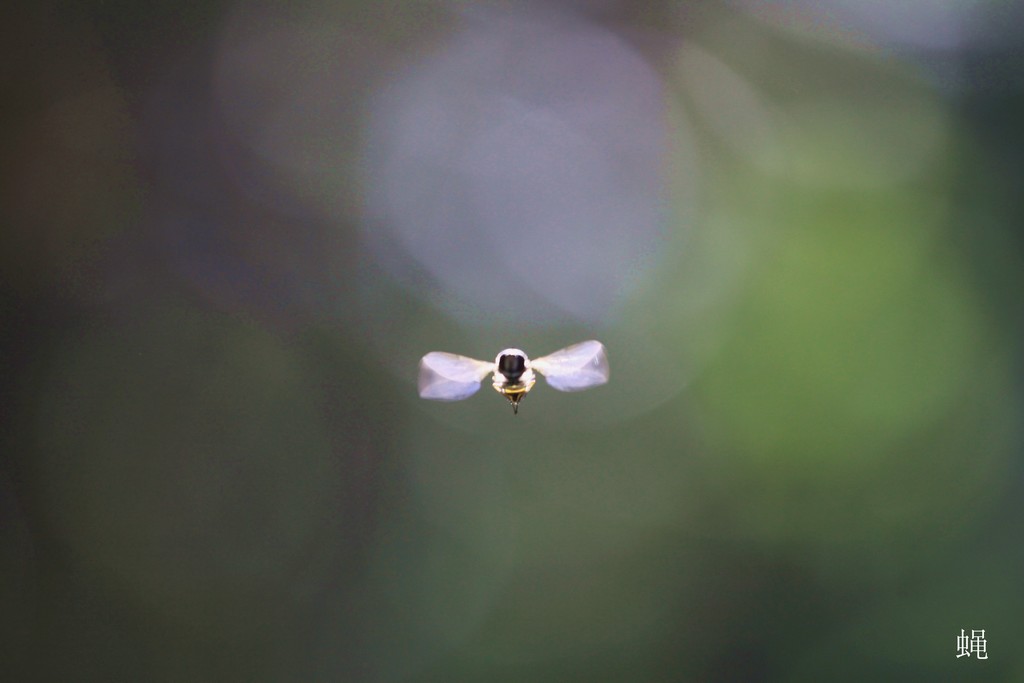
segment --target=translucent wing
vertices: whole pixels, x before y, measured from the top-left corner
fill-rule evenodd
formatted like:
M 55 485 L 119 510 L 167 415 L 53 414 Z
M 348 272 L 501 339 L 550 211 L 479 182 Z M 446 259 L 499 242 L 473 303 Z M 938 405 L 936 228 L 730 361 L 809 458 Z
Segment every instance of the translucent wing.
M 609 376 L 609 366 L 604 346 L 598 341 L 590 340 L 566 348 L 532 361 L 532 368 L 541 373 L 553 388 L 563 391 L 576 391 L 607 383 Z
M 465 399 L 478 391 L 482 380 L 495 368 L 493 364 L 458 355 L 441 352 L 430 352 L 421 359 L 419 371 L 419 394 L 422 398 L 451 401 Z

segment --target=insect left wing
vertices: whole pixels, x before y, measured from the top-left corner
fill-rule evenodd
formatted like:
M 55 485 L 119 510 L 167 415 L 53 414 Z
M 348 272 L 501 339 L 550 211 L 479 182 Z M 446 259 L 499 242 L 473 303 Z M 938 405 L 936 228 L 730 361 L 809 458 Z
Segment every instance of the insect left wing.
M 578 391 L 607 383 L 609 376 L 609 366 L 604 345 L 597 341 L 590 340 L 566 348 L 532 361 L 532 368 L 541 373 L 552 387 L 561 391 Z
M 482 381 L 494 368 L 493 363 L 488 363 L 463 356 L 442 352 L 430 352 L 423 357 L 420 362 L 418 387 L 420 397 L 429 399 L 455 401 L 467 398 L 478 391 Z

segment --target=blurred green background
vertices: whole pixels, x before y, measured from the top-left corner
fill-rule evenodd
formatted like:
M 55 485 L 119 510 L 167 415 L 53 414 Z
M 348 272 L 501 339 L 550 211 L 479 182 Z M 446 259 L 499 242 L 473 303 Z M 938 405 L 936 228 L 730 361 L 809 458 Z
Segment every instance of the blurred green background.
M 1024 680 L 1024 472 L 1022 347 L 1024 251 L 1024 38 L 1020 3 L 724 2 L 469 2 L 133 3 L 15 3 L 4 11 L 0 269 L 0 679 L 15 681 L 619 681 Z M 591 337 L 607 344 L 613 375 L 607 387 L 563 395 L 539 382 L 516 416 L 487 386 L 465 403 L 429 403 L 416 397 L 417 360 L 434 349 L 488 359 L 510 345 L 537 356 Z M 985 629 L 989 659 L 956 656 L 960 632 Z

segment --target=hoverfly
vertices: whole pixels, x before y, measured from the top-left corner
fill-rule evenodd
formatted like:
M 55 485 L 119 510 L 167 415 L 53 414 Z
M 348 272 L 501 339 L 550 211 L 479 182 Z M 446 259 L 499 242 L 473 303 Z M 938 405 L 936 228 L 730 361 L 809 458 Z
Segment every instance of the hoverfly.
M 591 340 L 573 345 L 532 361 L 521 349 L 510 348 L 501 351 L 492 363 L 443 352 L 430 352 L 421 359 L 419 371 L 419 394 L 422 398 L 449 401 L 462 400 L 477 392 L 486 376 L 493 373 L 492 379 L 494 390 L 505 396 L 517 415 L 519 402 L 536 383 L 535 371 L 540 373 L 553 388 L 562 391 L 579 391 L 606 383 L 609 377 L 609 367 L 604 346 L 599 341 Z

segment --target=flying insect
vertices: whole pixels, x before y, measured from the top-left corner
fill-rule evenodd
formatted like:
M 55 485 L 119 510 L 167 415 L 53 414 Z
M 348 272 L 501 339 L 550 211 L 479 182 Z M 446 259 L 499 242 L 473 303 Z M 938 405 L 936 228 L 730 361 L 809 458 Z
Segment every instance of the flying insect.
M 445 352 L 430 352 L 421 359 L 419 369 L 419 394 L 422 398 L 447 401 L 463 400 L 476 393 L 487 376 L 492 375 L 492 387 L 507 399 L 517 415 L 520 401 L 535 385 L 537 372 L 555 389 L 568 392 L 583 390 L 606 383 L 609 377 L 609 366 L 604 345 L 598 341 L 590 340 L 567 347 L 532 361 L 522 350 L 514 348 L 502 350 L 492 363 Z

